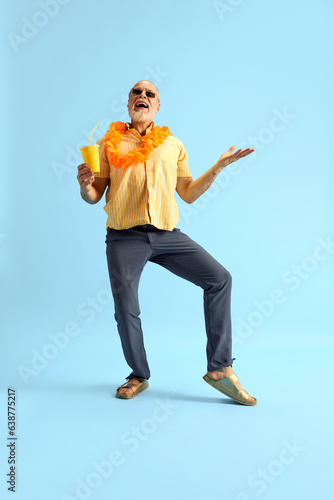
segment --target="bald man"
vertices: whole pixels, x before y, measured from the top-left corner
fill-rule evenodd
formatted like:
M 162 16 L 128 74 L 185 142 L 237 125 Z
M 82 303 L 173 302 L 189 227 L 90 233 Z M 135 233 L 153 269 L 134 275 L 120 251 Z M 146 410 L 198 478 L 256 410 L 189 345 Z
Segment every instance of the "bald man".
M 176 275 L 193 283 L 203 289 L 204 312 L 207 341 L 207 372 L 203 377 L 206 382 L 225 395 L 244 405 L 254 406 L 258 401 L 244 390 L 233 370 L 230 299 L 231 300 L 231 274 L 203 248 L 176 227 L 179 217 L 178 208 L 175 198 L 175 190 L 185 203 L 193 203 L 208 189 L 221 171 L 229 164 L 252 153 L 255 149 L 236 150 L 233 145 L 199 179 L 193 180 L 188 165 L 188 155 L 181 141 L 170 134 L 167 127 L 157 127 L 153 121 L 160 108 L 160 92 L 152 82 L 144 80 L 134 85 L 129 94 L 128 111 L 131 123 L 113 123 L 104 137 L 97 141 L 100 147 L 100 172 L 94 174 L 87 164 L 79 164 L 77 177 L 81 190 L 81 196 L 87 203 L 94 204 L 99 202 L 106 190 L 106 204 L 104 208 L 108 216 L 107 223 L 106 248 L 109 275 L 115 308 L 115 318 L 125 359 L 132 371 L 126 378 L 127 382 L 118 387 L 115 395 L 121 399 L 131 399 L 147 389 L 150 371 L 145 350 L 140 318 L 138 291 L 140 277 L 145 265 L 149 261 L 164 267 Z

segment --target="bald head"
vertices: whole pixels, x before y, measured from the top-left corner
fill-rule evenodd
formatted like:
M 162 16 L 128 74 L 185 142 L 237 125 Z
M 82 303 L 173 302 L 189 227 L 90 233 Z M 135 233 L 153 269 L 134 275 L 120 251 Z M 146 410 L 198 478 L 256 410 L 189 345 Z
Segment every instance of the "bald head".
M 150 81 L 146 80 L 142 80 L 142 81 L 137 82 L 131 89 L 129 93 L 129 98 L 131 94 L 133 88 L 138 88 L 138 89 L 150 91 L 156 93 L 157 95 L 158 102 L 160 102 L 160 94 L 158 88 Z

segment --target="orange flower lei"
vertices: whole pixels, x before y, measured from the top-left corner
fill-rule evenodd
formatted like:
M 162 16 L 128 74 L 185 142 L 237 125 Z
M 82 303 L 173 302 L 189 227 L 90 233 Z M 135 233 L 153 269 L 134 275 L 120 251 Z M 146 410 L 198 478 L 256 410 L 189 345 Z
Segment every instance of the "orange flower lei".
M 167 137 L 172 134 L 167 127 L 153 126 L 153 129 L 148 133 L 142 137 L 142 146 L 123 155 L 118 151 L 120 143 L 122 139 L 122 134 L 128 129 L 125 123 L 118 121 L 111 123 L 107 132 L 104 137 L 105 141 L 105 151 L 110 164 L 117 168 L 127 168 L 133 165 L 145 162 L 149 157 L 154 148 L 155 148 L 162 144 Z

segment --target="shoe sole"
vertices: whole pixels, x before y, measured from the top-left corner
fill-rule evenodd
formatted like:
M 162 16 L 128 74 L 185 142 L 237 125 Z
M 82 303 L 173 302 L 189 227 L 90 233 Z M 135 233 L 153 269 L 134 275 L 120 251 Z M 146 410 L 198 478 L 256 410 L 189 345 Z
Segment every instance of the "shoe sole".
M 234 394 L 226 387 L 221 384 L 220 385 L 219 387 L 215 384 L 219 381 L 215 381 L 206 375 L 202 377 L 209 385 L 217 390 L 221 393 L 239 403 L 248 406 L 254 406 L 257 404 L 257 400 L 253 401 L 254 402 L 240 401 L 242 400 L 236 398 Z

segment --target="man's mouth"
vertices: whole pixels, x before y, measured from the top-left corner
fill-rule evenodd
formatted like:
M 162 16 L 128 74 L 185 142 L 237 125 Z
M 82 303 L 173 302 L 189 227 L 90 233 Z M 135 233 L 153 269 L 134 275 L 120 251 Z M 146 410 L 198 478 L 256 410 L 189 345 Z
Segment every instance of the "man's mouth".
M 137 101 L 135 105 L 135 109 L 148 109 L 148 105 L 143 101 Z

